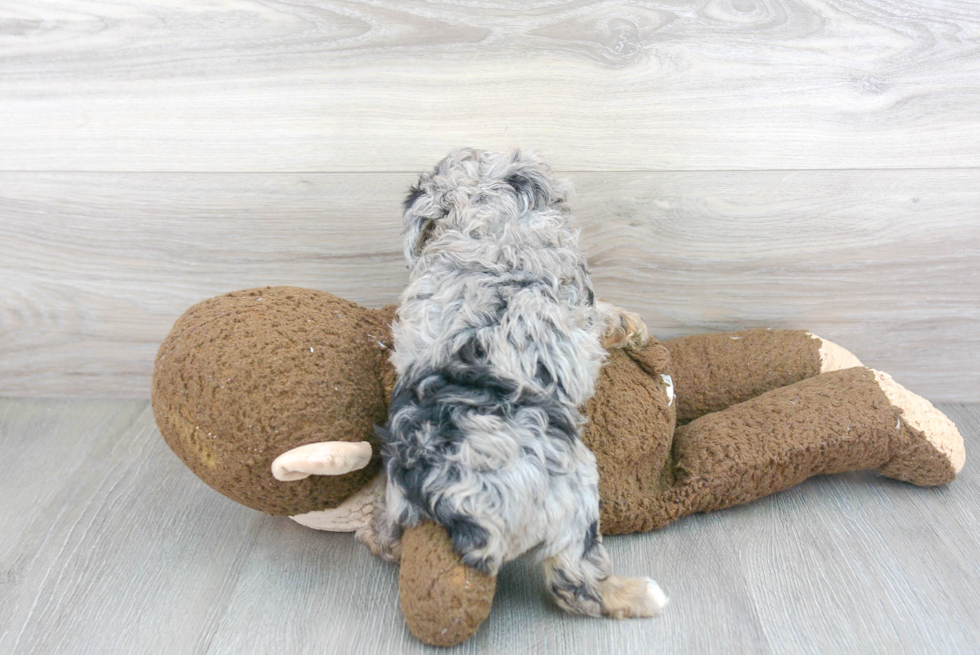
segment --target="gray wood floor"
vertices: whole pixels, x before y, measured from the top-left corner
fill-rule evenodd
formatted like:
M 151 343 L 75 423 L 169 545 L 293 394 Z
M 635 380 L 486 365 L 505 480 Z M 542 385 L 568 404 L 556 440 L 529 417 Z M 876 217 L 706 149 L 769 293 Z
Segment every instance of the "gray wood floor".
M 396 569 L 375 559 L 349 535 L 320 533 L 239 506 L 205 487 L 171 454 L 158 435 L 146 400 L 28 400 L 0 399 L 0 435 L 5 469 L 0 477 L 0 653 L 409 653 L 429 651 L 408 634 L 398 611 Z M 946 488 L 921 489 L 862 473 L 815 478 L 798 487 L 742 507 L 685 519 L 659 532 L 607 539 L 620 571 L 652 574 L 672 598 L 660 619 L 618 622 L 567 617 L 548 603 L 538 572 L 524 562 L 513 563 L 502 574 L 495 608 L 480 634 L 456 650 L 463 653 L 980 653 L 980 476 L 970 458 L 960 478 Z M 971 454 L 980 449 L 980 405 L 943 405 L 965 434 Z

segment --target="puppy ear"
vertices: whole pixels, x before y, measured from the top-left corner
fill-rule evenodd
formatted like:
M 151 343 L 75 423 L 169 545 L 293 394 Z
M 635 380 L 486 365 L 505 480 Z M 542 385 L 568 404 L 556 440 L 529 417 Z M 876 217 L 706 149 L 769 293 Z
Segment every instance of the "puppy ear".
M 430 235 L 438 217 L 433 215 L 431 200 L 418 185 L 413 185 L 403 203 L 404 210 L 403 221 L 403 234 L 404 252 L 407 262 L 411 265 L 417 260 L 426 241 Z
M 548 166 L 534 154 L 523 154 L 518 150 L 512 155 L 513 165 L 504 180 L 513 189 L 519 200 L 527 209 L 543 209 L 548 207 L 557 208 L 566 203 L 570 188 L 569 182 L 562 180 L 557 180 Z
M 403 210 L 407 213 L 412 207 L 418 198 L 424 194 L 423 190 L 417 185 L 412 185 L 407 196 L 403 202 Z

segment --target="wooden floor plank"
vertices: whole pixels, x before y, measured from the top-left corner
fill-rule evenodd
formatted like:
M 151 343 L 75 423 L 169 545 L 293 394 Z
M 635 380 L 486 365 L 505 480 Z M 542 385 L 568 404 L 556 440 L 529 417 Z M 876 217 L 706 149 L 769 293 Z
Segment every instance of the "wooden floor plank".
M 599 296 L 640 313 L 658 337 L 759 326 L 809 329 L 854 350 L 867 365 L 887 371 L 916 392 L 937 401 L 980 402 L 980 169 L 964 171 L 830 171 L 711 173 L 571 173 L 577 190 L 573 207 Z M 178 316 L 192 304 L 218 293 L 255 286 L 286 284 L 324 289 L 374 308 L 396 301 L 407 277 L 401 250 L 399 205 L 412 174 L 6 174 L 0 173 L 0 271 L 5 283 L 0 295 L 0 396 L 148 397 L 151 366 L 158 346 Z
M 456 650 L 462 653 L 497 653 L 522 652 L 563 653 L 648 652 L 651 647 L 667 653 L 689 653 L 723 642 L 742 652 L 766 652 L 765 639 L 726 537 L 719 528 L 696 521 L 678 529 L 673 539 L 651 534 L 607 540 L 611 556 L 620 572 L 655 576 L 679 598 L 669 615 L 651 621 L 610 621 L 567 616 L 549 603 L 540 569 L 524 559 L 503 571 L 492 615 L 478 635 Z M 374 559 L 348 535 L 314 535 L 284 519 L 268 518 L 220 626 L 211 641 L 211 653 L 270 652 L 347 652 L 355 647 L 363 653 L 417 653 L 429 650 L 411 637 L 397 608 L 397 573 L 394 567 Z M 689 576 L 668 564 L 684 558 L 693 548 L 704 557 L 697 576 Z M 690 630 L 690 616 L 707 614 L 716 618 L 711 632 Z
M 224 594 L 250 547 L 260 515 L 223 498 L 199 482 L 167 448 L 157 433 L 147 402 L 122 401 L 69 403 L 46 401 L 59 420 L 37 425 L 48 433 L 38 434 L 29 454 L 34 459 L 54 453 L 46 473 L 59 491 L 44 507 L 3 496 L 1 517 L 11 513 L 22 515 L 14 547 L 5 550 L 0 565 L 4 580 L 0 616 L 0 652 L 27 653 L 91 653 L 190 652 L 213 619 L 212 610 L 222 606 Z M 86 418 L 99 411 L 109 416 L 129 412 L 138 407 L 138 419 L 119 429 L 85 429 Z M 71 442 L 89 443 L 91 450 L 77 461 L 57 457 L 59 445 L 69 454 Z M 6 415 L 31 413 L 31 406 L 24 401 L 9 401 Z
M 940 407 L 948 414 L 968 441 L 969 447 L 971 438 L 976 445 L 980 429 L 980 405 L 972 404 L 944 404 Z M 961 532 L 973 534 L 976 541 L 980 541 L 980 507 L 980 502 L 957 502 L 944 507 L 945 517 L 959 527 Z M 958 479 L 955 489 L 958 499 L 980 499 L 980 474 L 974 473 L 980 454 L 977 450 L 972 451 L 968 449 L 967 470 Z M 975 559 L 963 563 L 964 568 L 971 569 L 980 577 L 980 563 Z
M 963 534 L 939 509 L 946 500 L 940 490 L 920 504 L 907 497 L 908 490 L 868 475 L 813 480 L 754 507 L 738 508 L 730 519 L 729 529 L 767 637 L 788 652 L 971 652 L 980 641 L 980 635 L 972 618 L 980 608 L 973 591 L 980 582 L 976 566 L 964 569 L 964 560 L 957 551 L 978 552 L 976 534 Z M 931 492 L 917 489 L 910 492 L 919 497 Z
M 169 452 L 156 431 L 145 401 L 0 400 L 0 440 L 22 478 L 0 478 L 0 535 L 18 534 L 0 550 L 0 653 L 253 652 L 431 653 L 408 633 L 397 606 L 397 570 L 373 557 L 348 534 L 321 533 L 238 506 L 204 486 Z M 686 518 L 658 532 L 605 539 L 617 571 L 657 578 L 672 600 L 661 617 L 650 620 L 610 621 L 567 616 L 550 604 L 539 569 L 526 560 L 513 563 L 502 572 L 493 613 L 476 637 L 454 651 L 462 653 L 689 653 L 693 652 L 778 653 L 851 652 L 972 653 L 980 643 L 978 586 L 980 582 L 980 480 L 970 455 L 980 447 L 980 405 L 943 405 L 967 438 L 968 464 L 957 480 L 946 487 L 925 490 L 864 473 L 817 477 L 795 488 L 740 507 Z M 47 460 L 34 481 L 21 470 Z
M 974 0 L 921 3 L 860 1 L 732 2 L 559 3 L 537 0 L 503 10 L 498 2 L 432 3 L 421 0 L 306 0 L 284 3 L 267 0 L 229 0 L 211 4 L 49 0 L 6 3 L 0 42 L 0 170 L 205 171 L 413 171 L 427 166 L 451 147 L 465 145 L 498 148 L 516 145 L 545 149 L 559 168 L 570 170 L 708 170 L 949 167 L 980 167 L 980 64 L 973 35 L 980 29 L 980 12 Z
M 250 557 L 230 597 L 221 622 L 208 641 L 209 653 L 278 652 L 342 652 L 355 648 L 364 652 L 404 652 L 402 646 L 413 646 L 397 607 L 397 569 L 375 559 L 348 534 L 313 533 L 285 518 L 265 517 Z
M 37 592 L 41 577 L 58 568 L 52 557 L 59 549 L 70 514 L 71 499 L 78 497 L 80 490 L 70 482 L 88 473 L 87 465 L 106 440 L 125 434 L 145 407 L 145 402 L 20 400 L 0 399 L 0 448 L 4 469 L 0 477 L 0 652 L 10 652 L 21 633 L 25 619 L 38 599 Z M 47 526 L 35 526 L 39 520 L 47 520 Z
M 84 465 L 98 445 L 100 436 L 124 434 L 145 408 L 144 402 L 92 401 L 81 402 L 75 401 L 51 402 L 44 400 L 22 400 L 0 399 L 0 443 L 2 447 L 3 473 L 0 477 L 0 505 L 6 510 L 0 513 L 0 533 L 5 536 L 0 542 L 0 557 L 7 558 L 34 517 L 65 497 L 64 488 L 67 478 L 84 473 Z M 73 417 L 72 433 L 66 434 L 65 411 Z
M 980 630 L 974 618 L 980 615 L 980 602 L 974 590 L 980 587 L 980 527 L 968 517 L 976 515 L 980 476 L 970 462 L 953 484 L 937 488 L 918 488 L 867 472 L 815 478 L 791 490 L 727 512 L 727 527 L 768 638 L 780 642 L 783 652 L 972 653 L 980 644 Z M 968 459 L 980 444 L 980 407 L 942 405 L 958 423 L 967 440 Z

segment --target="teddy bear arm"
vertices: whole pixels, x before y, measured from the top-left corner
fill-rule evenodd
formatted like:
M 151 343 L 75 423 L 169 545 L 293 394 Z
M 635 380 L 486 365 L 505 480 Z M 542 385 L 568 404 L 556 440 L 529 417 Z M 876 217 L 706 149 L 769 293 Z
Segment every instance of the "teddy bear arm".
M 376 506 L 383 501 L 386 477 L 383 472 L 379 470 L 367 485 L 357 490 L 336 507 L 316 510 L 290 516 L 290 518 L 300 524 L 313 529 L 332 532 L 357 532 L 359 540 L 364 541 L 364 535 L 370 532 L 369 528 Z
M 463 642 L 473 636 L 490 613 L 496 589 L 496 577 L 466 566 L 452 548 L 451 539 L 444 528 L 432 522 L 425 522 L 417 526 L 407 528 L 402 536 L 399 576 L 399 601 L 410 631 L 423 642 L 437 646 L 452 646 Z
M 663 343 L 670 353 L 673 370 L 673 378 L 678 401 L 677 414 L 678 424 L 683 424 L 709 413 L 716 412 L 769 391 L 822 373 L 862 365 L 855 356 L 840 346 L 802 330 L 782 330 L 755 329 L 744 331 L 691 336 L 671 340 Z

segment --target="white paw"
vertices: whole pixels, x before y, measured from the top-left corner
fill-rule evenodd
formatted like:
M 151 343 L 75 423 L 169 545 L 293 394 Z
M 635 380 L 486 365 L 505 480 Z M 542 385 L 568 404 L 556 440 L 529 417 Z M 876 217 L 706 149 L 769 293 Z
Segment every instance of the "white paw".
M 652 578 L 646 578 L 647 592 L 647 596 L 656 607 L 658 613 L 669 601 L 666 595 L 657 583 Z

